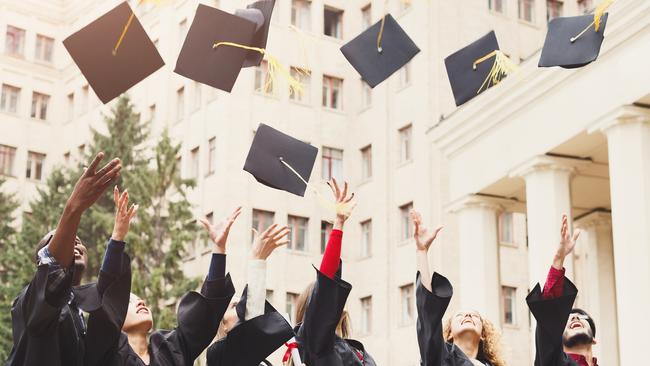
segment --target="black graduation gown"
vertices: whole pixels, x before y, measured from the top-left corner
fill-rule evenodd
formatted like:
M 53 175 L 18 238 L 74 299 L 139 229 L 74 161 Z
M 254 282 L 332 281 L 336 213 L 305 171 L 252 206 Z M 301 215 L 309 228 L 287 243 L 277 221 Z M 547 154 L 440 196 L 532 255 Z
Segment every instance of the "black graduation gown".
M 433 274 L 431 281 L 432 293 L 422 285 L 420 272 L 416 276 L 416 303 L 418 315 L 416 329 L 421 359 L 420 366 L 473 366 L 473 364 L 465 354 L 456 346 L 452 343 L 446 342 L 443 337 L 443 317 L 451 299 L 453 294 L 453 287 L 447 278 L 437 273 Z M 481 360 L 479 356 L 479 360 L 489 366 L 486 360 Z
M 544 299 L 540 284 L 537 284 L 533 290 L 529 293 L 526 299 L 529 309 L 537 321 L 535 337 L 536 351 L 535 362 L 535 366 L 577 366 L 577 363 L 570 358 L 563 350 L 563 344 L 562 337 L 578 291 L 574 284 L 565 277 L 564 282 L 563 292 L 561 296 L 555 299 Z
M 336 329 L 352 286 L 341 279 L 341 265 L 335 278 L 331 279 L 316 269 L 317 275 L 317 280 L 308 302 L 308 306 L 305 314 L 303 323 L 297 327 L 296 338 L 303 363 L 310 366 L 376 366 L 375 362 L 359 341 L 343 339 L 336 335 Z M 354 349 L 359 351 L 363 357 L 363 364 L 359 359 Z
M 226 337 L 212 344 L 207 351 L 207 366 L 259 366 L 271 354 L 294 336 L 293 330 L 281 314 L 269 303 L 265 302 L 265 314 L 245 321 L 247 290 L 246 286 L 236 308 L 239 319 L 239 323 L 230 331 Z
M 12 307 L 12 322 L 14 346 L 7 362 L 6 366 L 67 366 L 86 365 L 91 366 L 108 351 L 107 344 L 114 343 L 119 337 L 121 325 L 110 319 L 124 319 L 128 306 L 131 279 L 130 262 L 129 256 L 123 253 L 121 272 L 116 276 L 101 271 L 97 283 L 84 285 L 71 288 L 76 306 L 90 315 L 84 331 L 83 321 L 76 308 L 67 303 L 67 296 L 61 297 L 61 303 L 51 305 L 45 298 L 48 274 L 48 265 L 39 265 L 32 281 L 17 297 Z
M 228 274 L 225 278 L 204 282 L 200 293 L 193 291 L 184 295 L 180 302 L 177 313 L 177 328 L 171 331 L 167 330 L 158 330 L 152 333 L 149 338 L 149 344 L 150 366 L 191 366 L 216 335 L 219 325 L 235 291 L 230 276 Z M 111 357 L 107 357 L 101 365 L 106 366 L 142 366 L 146 365 L 129 345 L 126 333 L 122 333 Z

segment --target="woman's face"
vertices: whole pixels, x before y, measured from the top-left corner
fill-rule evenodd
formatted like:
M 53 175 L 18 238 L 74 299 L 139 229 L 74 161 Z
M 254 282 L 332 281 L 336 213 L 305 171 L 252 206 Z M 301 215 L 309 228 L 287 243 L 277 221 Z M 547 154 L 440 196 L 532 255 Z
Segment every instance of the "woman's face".
M 480 339 L 483 329 L 483 324 L 482 319 L 479 313 L 475 311 L 461 311 L 456 313 L 451 320 L 451 337 L 456 338 L 460 336 L 468 333 L 473 334 Z
M 131 294 L 126 317 L 122 330 L 125 332 L 134 331 L 143 331 L 147 332 L 153 328 L 153 320 L 151 310 L 146 305 L 145 301 L 134 294 Z
M 240 298 L 233 297 L 223 318 L 222 322 L 222 326 L 225 333 L 228 334 L 231 329 L 236 325 L 239 320 L 236 310 L 237 305 Z

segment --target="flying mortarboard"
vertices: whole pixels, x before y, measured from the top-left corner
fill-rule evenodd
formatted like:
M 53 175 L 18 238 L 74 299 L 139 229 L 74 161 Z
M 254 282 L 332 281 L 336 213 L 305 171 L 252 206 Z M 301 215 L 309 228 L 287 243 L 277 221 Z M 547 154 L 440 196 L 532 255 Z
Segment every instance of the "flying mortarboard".
M 382 82 L 410 61 L 410 60 L 421 51 L 390 14 L 386 14 L 384 18 L 341 47 L 341 51 L 346 58 L 359 73 L 367 84 L 373 88 Z
M 247 19 L 256 23 L 256 30 L 250 46 L 265 49 L 267 44 L 271 19 L 275 4 L 275 0 L 259 0 L 247 6 L 247 8 L 242 10 L 236 10 L 235 15 Z M 263 54 L 256 51 L 250 50 L 247 54 L 244 62 L 243 67 L 259 66 L 263 59 Z
M 497 39 L 494 30 L 487 34 L 476 41 L 447 57 L 445 60 L 445 65 L 457 107 L 460 106 L 491 87 L 497 84 L 510 73 L 517 68 L 507 56 L 500 51 Z
M 538 66 L 543 67 L 558 66 L 569 69 L 582 67 L 596 60 L 600 52 L 608 16 L 604 11 L 613 1 L 606 0 L 598 7 L 593 15 L 555 18 L 549 22 L 547 36 L 543 47 Z
M 252 174 L 257 181 L 267 186 L 289 192 L 300 196 L 304 196 L 307 186 L 318 152 L 317 148 L 283 133 L 265 124 L 260 124 L 254 138 L 243 169 Z
M 233 47 L 213 47 L 220 42 L 230 42 L 234 44 L 251 45 L 257 28 L 256 23 L 239 16 L 222 11 L 199 3 L 193 22 L 191 25 L 178 58 L 174 72 L 194 80 L 228 92 L 231 91 L 248 54 L 248 49 Z
M 63 44 L 100 100 L 105 104 L 121 94 L 163 66 L 164 62 L 153 43 L 148 36 L 126 1 L 119 5 L 64 40 Z

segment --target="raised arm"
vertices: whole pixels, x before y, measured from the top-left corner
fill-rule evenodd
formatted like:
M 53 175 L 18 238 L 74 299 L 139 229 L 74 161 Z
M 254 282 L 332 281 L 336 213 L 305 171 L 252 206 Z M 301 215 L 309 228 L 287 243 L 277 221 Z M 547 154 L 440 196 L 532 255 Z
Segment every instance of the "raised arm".
M 428 252 L 433 242 L 443 227 L 438 227 L 435 231 L 429 232 L 428 228 L 422 224 L 422 218 L 419 212 L 412 210 L 410 214 L 414 227 L 414 237 L 416 245 L 416 254 L 417 270 L 425 280 L 423 281 L 423 285 L 427 290 L 432 291 L 430 280 L 431 278 L 431 274 L 428 261 Z
M 529 294 L 526 299 L 531 312 L 537 321 L 536 332 L 536 349 L 535 366 L 562 364 L 568 358 L 563 351 L 562 338 L 565 327 L 578 291 L 574 284 L 564 277 L 564 261 L 573 251 L 580 233 L 578 229 L 572 236 L 569 229 L 567 216 L 563 214 L 560 233 L 561 239 L 555 255 L 543 290 L 537 285 Z
M 96 170 L 104 156 L 103 152 L 100 151 L 76 183 L 72 193 L 67 202 L 62 215 L 58 223 L 56 231 L 48 247 L 49 252 L 54 258 L 58 264 L 65 268 L 71 266 L 74 260 L 74 247 L 77 230 L 80 223 L 82 213 L 94 204 L 109 186 L 111 186 L 118 177 L 121 169 L 121 164 L 119 159 L 115 158 L 98 171 Z
M 262 233 L 258 234 L 253 244 L 251 252 L 251 257 L 248 263 L 248 285 L 245 315 L 245 320 L 247 320 L 263 315 L 265 310 L 266 286 L 266 260 L 272 253 L 276 249 L 288 243 L 289 228 L 286 226 L 278 228 L 278 224 L 274 224 Z
M 351 202 L 354 197 L 354 192 L 348 198 L 348 184 L 346 181 L 342 191 L 334 178 L 328 183 L 335 197 L 336 216 L 334 222 L 333 229 L 328 240 L 321 263 L 320 270 L 325 275 L 330 278 L 334 277 L 339 268 L 341 256 L 343 228 L 346 221 L 350 215 L 351 211 L 354 206 Z

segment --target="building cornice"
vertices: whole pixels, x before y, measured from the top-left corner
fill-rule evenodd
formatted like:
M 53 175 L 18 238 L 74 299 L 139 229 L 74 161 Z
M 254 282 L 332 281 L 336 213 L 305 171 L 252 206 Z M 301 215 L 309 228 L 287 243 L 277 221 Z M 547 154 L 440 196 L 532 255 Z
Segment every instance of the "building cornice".
M 588 133 L 606 132 L 611 128 L 618 125 L 628 123 L 650 123 L 650 108 L 633 105 L 626 105 L 617 108 L 595 121 L 588 129 Z

